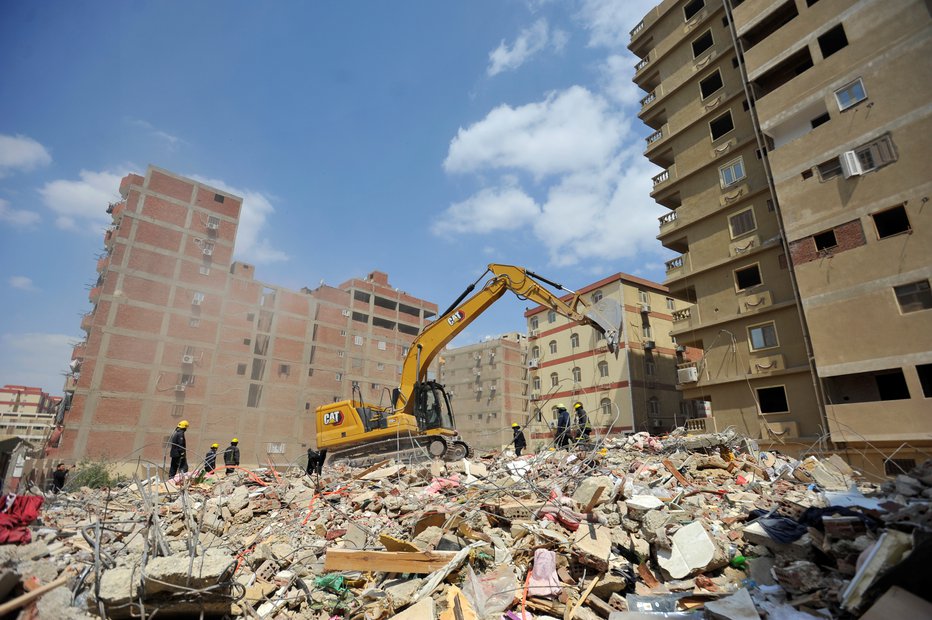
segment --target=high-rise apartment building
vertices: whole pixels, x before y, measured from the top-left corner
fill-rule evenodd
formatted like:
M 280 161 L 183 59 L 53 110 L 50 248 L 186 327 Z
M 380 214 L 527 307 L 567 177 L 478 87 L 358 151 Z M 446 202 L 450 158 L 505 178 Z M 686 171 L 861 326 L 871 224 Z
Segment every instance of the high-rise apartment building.
M 679 341 L 703 349 L 701 360 L 680 370 L 681 388 L 687 398 L 707 401 L 718 427 L 730 425 L 788 451 L 817 445 L 842 452 L 861 466 L 883 473 L 885 458 L 912 459 L 915 443 L 932 440 L 932 427 L 927 415 L 932 351 L 929 231 L 923 226 L 929 181 L 923 160 L 929 148 L 929 9 L 923 1 L 835 0 L 734 1 L 666 0 L 654 8 L 632 31 L 629 48 L 640 57 L 633 80 L 647 92 L 639 117 L 655 131 L 648 137 L 645 156 L 665 170 L 654 178 L 653 198 L 671 211 L 660 219 L 659 241 L 682 255 L 667 264 L 667 285 L 694 303 L 676 316 L 674 333 Z
M 309 445 L 314 445 L 314 410 L 319 404 L 356 396 L 375 401 L 397 383 L 403 357 L 415 335 L 437 311 L 436 306 L 391 287 L 386 274 L 379 272 L 332 287 L 292 291 L 255 280 L 253 266 L 232 260 L 242 198 L 151 166 L 145 176 L 129 175 L 120 184 L 121 201 L 109 207 L 114 223 L 105 233 L 106 254 L 98 262 L 99 279 L 89 295 L 94 307 L 81 321 L 88 338 L 73 351 L 75 373 L 64 386 L 71 406 L 65 417 L 59 452 L 62 459 L 105 458 L 124 463 L 163 462 L 167 437 L 180 419 L 188 420 L 189 462 L 195 463 L 213 441 L 224 445 L 234 436 L 240 440 L 243 464 L 287 463 L 297 461 Z
M 823 395 L 830 439 L 859 467 L 874 463 L 874 469 L 899 474 L 898 464 L 908 470 L 911 460 L 923 460 L 932 442 L 932 214 L 927 204 L 932 186 L 928 158 L 932 152 L 932 107 L 932 33 L 929 3 L 918 0 L 799 0 L 792 2 L 734 2 L 734 28 L 764 142 L 802 304 L 811 335 L 816 368 Z M 890 456 L 899 463 L 881 463 Z
M 646 431 L 657 434 L 683 425 L 686 419 L 698 417 L 705 414 L 690 403 L 684 405 L 676 386 L 677 364 L 687 361 L 689 352 L 671 336 L 674 314 L 689 305 L 673 297 L 663 285 L 622 273 L 618 273 L 579 289 L 579 293 L 587 303 L 595 303 L 604 298 L 615 299 L 624 310 L 618 355 L 609 352 L 603 335 L 588 326 L 578 324 L 543 306 L 526 310 L 529 339 L 528 361 L 532 415 L 529 421 L 530 431 L 536 439 L 549 439 L 548 426 L 555 422 L 555 405 L 564 404 L 571 412 L 575 402 L 581 402 L 589 414 L 590 423 L 598 435 Z
M 517 423 L 523 427 L 528 419 L 527 337 L 523 334 L 511 333 L 477 343 L 459 347 L 444 349 L 439 367 L 439 381 L 445 385 L 455 417 L 457 429 L 469 444 L 479 450 L 500 449 L 512 440 L 511 423 Z

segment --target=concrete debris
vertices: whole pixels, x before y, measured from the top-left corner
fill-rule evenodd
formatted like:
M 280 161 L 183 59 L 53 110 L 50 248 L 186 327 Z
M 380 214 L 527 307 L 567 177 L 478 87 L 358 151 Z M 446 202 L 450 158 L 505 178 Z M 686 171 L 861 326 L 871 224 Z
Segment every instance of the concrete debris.
M 836 455 L 792 458 L 774 451 L 759 452 L 754 442 L 731 431 L 709 435 L 634 436 L 606 439 L 579 451 L 557 450 L 522 456 L 493 452 L 453 463 L 386 460 L 363 470 L 344 463 L 326 467 L 318 480 L 297 469 L 223 472 L 166 482 L 156 476 L 111 489 L 84 489 L 47 498 L 38 519 L 30 525 L 31 544 L 0 546 L 0 605 L 22 605 L 36 617 L 86 618 L 181 617 L 305 618 L 311 620 L 501 619 L 673 617 L 744 619 L 769 618 L 847 618 L 898 606 L 924 610 L 930 593 L 909 580 L 928 566 L 932 515 L 932 460 L 877 486 L 865 480 Z

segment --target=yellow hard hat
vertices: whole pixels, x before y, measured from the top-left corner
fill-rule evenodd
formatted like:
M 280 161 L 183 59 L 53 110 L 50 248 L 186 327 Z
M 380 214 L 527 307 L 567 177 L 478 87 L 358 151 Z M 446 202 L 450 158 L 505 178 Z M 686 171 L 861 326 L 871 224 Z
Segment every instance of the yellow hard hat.
M 184 429 L 188 428 L 189 424 L 188 420 L 183 420 L 178 423 L 177 428 L 181 428 Z
M 219 444 L 217 443 L 213 443 L 212 445 L 211 443 L 211 448 L 219 448 Z
M 512 425 L 510 425 L 514 428 L 518 428 L 520 426 L 516 423 L 512 423 Z
M 233 438 L 231 441 L 231 443 L 238 443 L 238 439 L 237 438 Z
M 578 402 L 574 404 L 574 409 L 582 408 L 583 406 L 581 402 Z

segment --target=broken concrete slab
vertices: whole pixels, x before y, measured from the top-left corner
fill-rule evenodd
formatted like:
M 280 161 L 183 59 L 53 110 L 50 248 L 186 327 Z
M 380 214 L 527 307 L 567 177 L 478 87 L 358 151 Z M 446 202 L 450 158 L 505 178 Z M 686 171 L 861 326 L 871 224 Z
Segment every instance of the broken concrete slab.
M 608 572 L 608 562 L 611 551 L 612 540 L 611 531 L 607 526 L 591 523 L 582 523 L 573 536 L 572 549 L 580 563 L 593 568 L 600 573 Z
M 679 529 L 671 538 L 671 549 L 657 549 L 657 561 L 661 568 L 673 579 L 683 579 L 703 571 L 714 570 L 727 565 L 728 561 L 722 550 L 715 542 L 702 522 L 696 521 Z

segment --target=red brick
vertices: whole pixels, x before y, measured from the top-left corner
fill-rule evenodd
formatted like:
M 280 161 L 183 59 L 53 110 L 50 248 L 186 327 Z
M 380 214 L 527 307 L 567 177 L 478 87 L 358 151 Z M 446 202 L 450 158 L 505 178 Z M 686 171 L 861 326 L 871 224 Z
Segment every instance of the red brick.
M 185 227 L 187 224 L 187 219 L 190 208 L 184 205 L 182 205 L 150 195 L 144 200 L 142 215 L 146 216 L 153 219 L 180 227 Z
M 139 417 L 141 410 L 141 401 L 137 398 L 100 398 L 94 412 L 93 420 L 95 425 L 134 425 L 138 424 Z M 113 366 L 108 366 L 108 368 L 113 368 Z
M 136 226 L 135 241 L 172 252 L 177 252 L 181 246 L 182 239 L 182 235 L 179 231 L 172 230 L 162 225 L 143 221 L 137 221 Z
M 157 171 L 153 170 L 151 174 L 146 188 L 150 191 L 159 193 L 187 202 L 191 201 L 194 188 L 194 184 L 167 175 Z

